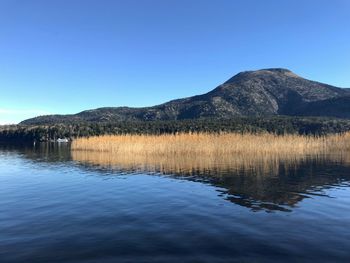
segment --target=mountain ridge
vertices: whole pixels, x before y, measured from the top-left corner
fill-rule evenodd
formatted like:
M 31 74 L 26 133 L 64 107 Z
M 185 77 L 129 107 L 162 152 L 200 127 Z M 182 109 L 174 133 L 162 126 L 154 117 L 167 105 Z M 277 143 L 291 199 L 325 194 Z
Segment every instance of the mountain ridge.
M 252 71 L 244 71 L 237 74 L 209 92 L 203 94 L 190 97 L 172 100 L 155 106 L 137 108 L 127 107 L 106 107 L 82 111 L 76 114 L 62 115 L 51 115 L 41 116 L 25 120 L 20 123 L 29 125 L 38 124 L 69 123 L 78 121 L 99 122 L 132 121 L 176 120 L 206 118 L 221 118 L 226 119 L 241 116 L 274 116 L 278 115 L 297 116 L 316 116 L 346 118 L 350 118 L 350 90 L 302 78 L 288 69 L 280 68 L 269 68 Z

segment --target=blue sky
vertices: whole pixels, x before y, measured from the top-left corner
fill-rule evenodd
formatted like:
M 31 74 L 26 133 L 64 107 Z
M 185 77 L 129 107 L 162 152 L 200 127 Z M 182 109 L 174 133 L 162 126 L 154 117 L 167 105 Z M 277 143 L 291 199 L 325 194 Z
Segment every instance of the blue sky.
M 126 1 L 110 0 L 0 0 L 0 123 L 14 123 L 29 117 L 51 113 L 74 113 L 87 109 L 108 106 L 147 106 L 157 104 L 173 99 L 207 92 L 240 71 L 272 67 L 285 67 L 304 77 L 342 87 L 350 87 L 350 1 L 346 0 L 215 0 L 130 0 Z

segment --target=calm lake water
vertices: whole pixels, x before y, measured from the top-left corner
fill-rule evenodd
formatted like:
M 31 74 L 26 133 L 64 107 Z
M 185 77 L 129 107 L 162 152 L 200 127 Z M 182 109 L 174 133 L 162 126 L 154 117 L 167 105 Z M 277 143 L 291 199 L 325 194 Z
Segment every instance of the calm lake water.
M 274 160 L 269 168 L 251 166 L 243 168 L 231 167 L 227 163 L 223 166 L 201 169 L 197 167 L 181 169 L 181 164 L 173 169 L 167 166 L 151 167 L 112 164 L 73 156 L 67 146 L 42 145 L 32 148 L 0 147 L 0 262 L 245 262 L 350 262 L 350 163 L 344 158 L 327 157 L 306 159 L 291 163 Z

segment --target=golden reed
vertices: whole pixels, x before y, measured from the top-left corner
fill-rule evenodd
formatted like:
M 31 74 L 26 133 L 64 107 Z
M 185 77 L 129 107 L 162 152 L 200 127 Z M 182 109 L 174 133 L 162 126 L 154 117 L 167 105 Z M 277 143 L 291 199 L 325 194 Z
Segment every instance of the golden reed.
M 173 135 L 110 135 L 86 138 L 79 138 L 72 142 L 72 156 L 74 160 L 107 166 L 115 165 L 123 169 L 140 169 L 162 172 L 190 173 L 216 169 L 224 170 L 258 169 L 265 173 L 276 170 L 281 162 L 294 165 L 310 157 L 314 158 L 337 152 L 337 158 L 344 158 L 346 152 L 350 150 L 350 133 L 324 136 L 319 137 L 311 136 L 287 135 L 280 136 L 272 134 L 247 134 L 225 133 L 221 134 L 203 133 L 181 133 Z
M 173 135 L 109 135 L 84 138 L 79 138 L 73 141 L 72 146 L 72 150 L 77 151 L 84 151 L 107 152 L 113 154 L 124 154 L 160 156 L 178 154 L 183 156 L 196 154 L 203 155 L 248 154 L 246 153 L 263 154 L 281 154 L 285 153 L 308 154 L 319 153 L 322 151 L 331 149 L 344 150 L 350 149 L 350 133 L 324 136 L 318 137 L 312 136 L 286 135 L 280 136 L 268 133 L 262 134 L 246 134 L 226 133 L 222 134 L 200 133 L 182 133 Z

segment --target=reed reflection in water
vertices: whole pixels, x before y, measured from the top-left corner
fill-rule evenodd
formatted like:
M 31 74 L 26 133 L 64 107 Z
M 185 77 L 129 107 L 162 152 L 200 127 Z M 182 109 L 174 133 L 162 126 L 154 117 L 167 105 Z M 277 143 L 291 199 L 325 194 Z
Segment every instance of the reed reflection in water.
M 321 161 L 326 159 L 330 161 L 341 163 L 348 163 L 350 158 L 346 152 L 328 153 L 324 152 L 312 154 L 301 155 L 292 153 L 270 154 L 258 154 L 254 153 L 248 154 L 216 155 L 182 155 L 178 154 L 162 155 L 142 155 L 120 154 L 107 152 L 85 151 L 72 151 L 72 159 L 76 161 L 91 164 L 128 171 L 134 171 L 136 170 L 148 172 L 157 172 L 167 174 L 176 174 L 191 175 L 210 174 L 215 175 L 224 174 L 228 172 L 247 172 L 250 174 L 253 172 L 259 175 L 278 175 L 282 163 L 284 167 L 289 169 L 298 167 L 303 162 L 310 160 L 317 160 Z
M 313 195 L 324 195 L 324 189 L 339 185 L 340 181 L 350 182 L 350 176 L 347 171 L 342 170 L 350 163 L 349 156 L 345 152 L 302 155 L 291 154 L 269 155 L 253 154 L 245 155 L 239 154 L 233 155 L 207 156 L 191 155 L 193 156 L 175 155 L 152 156 L 142 155 L 121 155 L 105 152 L 83 151 L 72 151 L 72 159 L 80 163 L 111 169 L 121 172 L 134 173 L 134 171 L 167 174 L 187 180 L 204 181 L 221 189 L 219 195 L 235 204 L 249 208 L 254 211 L 277 211 L 290 212 L 300 201 Z M 333 173 L 337 174 L 336 178 Z
M 95 262 L 155 262 L 211 262 L 251 262 L 257 259 L 264 262 L 349 262 L 349 243 L 350 167 L 347 153 L 339 151 L 299 155 L 288 154 L 270 155 L 255 154 L 209 155 L 126 155 L 114 153 L 87 151 L 71 151 L 69 144 L 38 144 L 34 147 L 16 148 L 0 148 L 0 209 L 0 262 L 85 262 L 88 258 Z

